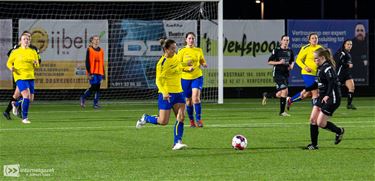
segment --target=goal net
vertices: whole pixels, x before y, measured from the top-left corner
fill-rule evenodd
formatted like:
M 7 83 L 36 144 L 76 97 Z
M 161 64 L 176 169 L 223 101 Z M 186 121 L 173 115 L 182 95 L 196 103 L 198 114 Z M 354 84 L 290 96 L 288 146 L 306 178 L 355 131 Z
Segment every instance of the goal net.
M 94 35 L 100 35 L 100 47 L 104 49 L 105 55 L 106 77 L 101 86 L 101 99 L 118 100 L 155 100 L 157 96 L 157 88 L 155 84 L 155 70 L 156 64 L 162 54 L 159 39 L 163 37 L 175 40 L 179 48 L 183 48 L 186 32 L 194 32 L 197 36 L 197 46 L 202 48 L 209 67 L 203 70 L 204 78 L 204 84 L 201 97 L 203 102 L 218 102 L 218 71 L 217 36 L 218 1 L 209 1 L 205 2 L 193 1 L 168 2 L 146 1 L 142 2 L 112 1 L 84 2 L 86 1 L 69 2 L 49 1 L 30 2 L 26 1 L 1 1 L 0 6 L 0 21 L 11 21 L 9 29 L 11 38 L 1 37 L 1 49 L 9 49 L 17 43 L 19 35 L 26 30 L 32 32 L 32 44 L 39 48 L 42 61 L 41 67 L 35 73 L 36 78 L 35 83 L 37 100 L 78 100 L 83 91 L 89 87 L 85 69 L 85 61 L 89 38 Z M 15 86 L 9 77 L 1 84 L 1 99 L 9 99 Z M 0 72 L 11 74 L 5 66 L 6 61 L 1 61 Z M 6 59 L 5 51 L 1 51 L 2 60 Z

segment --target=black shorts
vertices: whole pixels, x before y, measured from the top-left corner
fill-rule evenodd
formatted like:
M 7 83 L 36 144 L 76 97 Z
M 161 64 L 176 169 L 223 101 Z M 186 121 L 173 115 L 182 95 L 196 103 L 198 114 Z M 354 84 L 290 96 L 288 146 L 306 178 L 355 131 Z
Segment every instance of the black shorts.
M 327 103 L 322 103 L 322 101 L 323 97 L 319 97 L 315 105 L 321 108 L 321 110 L 324 114 L 328 116 L 332 116 L 335 111 L 340 105 L 341 99 L 340 97 L 336 97 L 336 100 L 335 100 L 331 97 L 329 98 Z
M 345 85 L 346 80 L 348 80 L 353 79 L 351 73 L 349 72 L 341 72 L 339 76 L 338 77 L 339 80 L 342 85 Z
M 276 90 L 278 91 L 288 88 L 288 77 L 282 76 L 276 76 L 274 77 L 274 81 L 276 84 Z

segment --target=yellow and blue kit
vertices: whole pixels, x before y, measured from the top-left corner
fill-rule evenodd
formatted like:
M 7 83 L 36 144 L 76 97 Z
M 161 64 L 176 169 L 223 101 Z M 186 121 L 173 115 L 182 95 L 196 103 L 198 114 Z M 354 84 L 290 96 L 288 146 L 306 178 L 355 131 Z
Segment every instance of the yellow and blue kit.
M 298 66 L 302 69 L 301 72 L 302 75 L 311 75 L 316 76 L 317 70 L 317 66 L 314 61 L 314 51 L 315 51 L 323 46 L 319 45 L 317 45 L 313 46 L 309 44 L 302 47 L 301 48 L 296 59 L 296 62 Z M 305 69 L 306 66 L 313 70 L 311 72 L 307 72 Z
M 7 66 L 10 70 L 13 66 L 14 68 L 13 73 L 14 81 L 17 82 L 17 80 L 28 80 L 35 79 L 34 74 L 34 69 L 39 67 L 39 58 L 37 53 L 34 49 L 28 48 L 21 48 L 21 47 L 12 51 L 10 55 L 7 64 Z
M 163 95 L 171 93 L 179 93 L 183 92 L 181 84 L 181 76 L 182 70 L 181 63 L 177 60 L 177 55 L 173 55 L 175 56 L 168 58 L 164 56 L 161 57 L 158 62 L 156 68 L 156 84 L 158 88 L 158 92 L 163 94 Z
M 204 58 L 203 52 L 201 48 L 196 47 L 192 47 L 192 48 L 186 46 L 178 51 L 178 58 L 181 63 L 183 70 L 182 75 L 182 79 L 192 80 L 201 77 L 203 74 L 201 68 L 200 70 L 200 65 L 207 63 L 206 62 Z M 194 71 L 188 71 L 192 66 L 193 70 Z

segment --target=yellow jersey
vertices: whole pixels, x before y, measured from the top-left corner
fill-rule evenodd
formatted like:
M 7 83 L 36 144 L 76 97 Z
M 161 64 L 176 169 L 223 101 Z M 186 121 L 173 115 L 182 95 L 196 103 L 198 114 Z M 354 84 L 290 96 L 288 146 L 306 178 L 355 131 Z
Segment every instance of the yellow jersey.
M 8 59 L 7 66 L 10 70 L 13 66 L 14 67 L 13 72 L 14 81 L 21 80 L 30 80 L 35 79 L 34 74 L 34 69 L 39 67 L 38 55 L 36 51 L 34 49 L 28 48 L 23 48 L 21 47 L 14 50 L 13 50 Z
M 314 61 L 314 51 L 318 50 L 317 49 L 322 47 L 321 45 L 317 45 L 313 46 L 309 44 L 306 45 L 302 47 L 301 48 L 296 59 L 297 66 L 298 65 L 302 70 L 301 69 L 301 74 L 306 75 L 314 75 L 314 77 L 317 73 L 317 66 Z M 313 70 L 310 72 L 308 72 L 304 69 L 306 66 Z
M 188 80 L 192 80 L 201 77 L 203 74 L 200 65 L 205 64 L 206 62 L 204 58 L 203 52 L 201 48 L 195 47 L 191 48 L 187 46 L 178 51 L 178 58 L 181 63 L 183 69 L 182 74 L 182 78 Z M 189 71 L 192 66 L 193 70 L 194 71 Z
M 158 88 L 158 92 L 163 94 L 164 95 L 171 93 L 179 93 L 183 92 L 181 84 L 181 75 L 182 69 L 181 64 L 178 60 L 176 55 L 170 58 L 168 58 L 163 55 L 159 60 L 156 67 L 156 84 Z

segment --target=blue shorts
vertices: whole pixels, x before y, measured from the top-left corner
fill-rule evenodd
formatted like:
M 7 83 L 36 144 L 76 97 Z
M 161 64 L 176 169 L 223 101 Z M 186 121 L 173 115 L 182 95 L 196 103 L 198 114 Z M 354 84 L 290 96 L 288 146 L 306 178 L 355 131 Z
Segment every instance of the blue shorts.
M 304 79 L 305 88 L 312 87 L 310 86 L 314 85 L 315 81 L 315 77 L 317 76 L 309 75 L 302 75 L 303 81 Z
M 184 92 L 185 97 L 187 98 L 191 98 L 192 96 L 192 89 L 194 88 L 198 88 L 196 89 L 202 90 L 203 84 L 203 76 L 191 80 L 181 79 L 182 88 Z
M 163 95 L 160 93 L 159 92 L 158 99 L 158 108 L 162 110 L 170 110 L 175 104 L 180 103 L 185 104 L 185 98 L 183 93 L 172 93 L 168 94 L 172 97 L 170 97 L 170 101 L 168 103 L 168 100 L 163 100 Z
M 102 75 L 94 74 L 92 76 L 92 80 L 91 78 L 90 83 L 91 85 L 100 84 L 103 78 L 103 76 Z
M 17 80 L 16 84 L 20 92 L 25 91 L 23 90 L 29 89 L 31 94 L 34 94 L 34 80 Z

